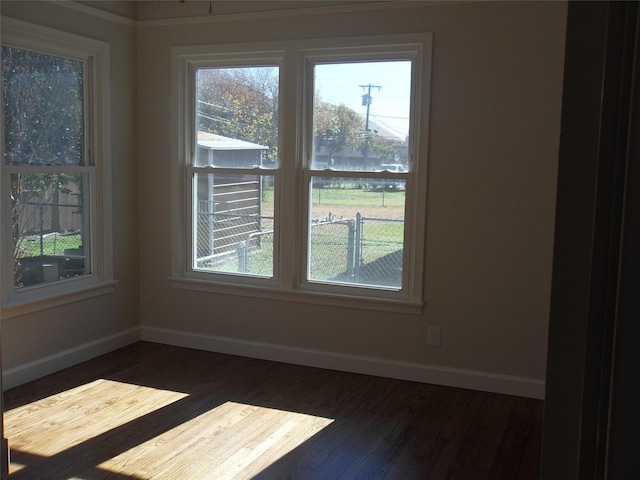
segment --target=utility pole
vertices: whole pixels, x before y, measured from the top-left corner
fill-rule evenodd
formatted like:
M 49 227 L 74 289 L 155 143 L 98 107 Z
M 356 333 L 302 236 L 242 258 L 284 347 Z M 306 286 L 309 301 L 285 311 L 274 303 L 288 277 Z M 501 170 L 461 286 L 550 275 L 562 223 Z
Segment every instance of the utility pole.
M 380 86 L 369 83 L 368 85 L 359 85 L 362 89 L 368 92 L 362 95 L 362 105 L 366 107 L 365 132 L 365 140 L 363 152 L 363 170 L 366 170 L 368 159 L 369 143 L 370 131 L 369 126 L 370 106 L 372 101 L 371 92 L 372 88 L 377 88 L 379 92 L 382 87 Z

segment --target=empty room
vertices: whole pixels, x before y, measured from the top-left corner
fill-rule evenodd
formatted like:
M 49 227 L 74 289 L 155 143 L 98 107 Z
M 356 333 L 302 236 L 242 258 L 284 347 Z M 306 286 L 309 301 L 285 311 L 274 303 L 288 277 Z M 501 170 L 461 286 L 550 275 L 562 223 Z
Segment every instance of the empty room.
M 586 433 L 605 427 L 609 403 L 587 401 L 587 390 L 605 392 L 619 384 L 614 369 L 608 381 L 590 384 L 590 358 L 613 358 L 614 333 L 594 338 L 595 287 L 611 292 L 625 285 L 616 268 L 615 286 L 586 281 L 599 259 L 576 239 L 596 238 L 602 195 L 571 191 L 572 164 L 570 116 L 610 119 L 586 101 L 567 102 L 568 90 L 598 101 L 599 77 L 612 70 L 611 55 L 595 55 L 593 65 L 580 61 L 581 47 L 627 51 L 619 45 L 633 45 L 635 9 L 602 3 L 572 7 L 567 2 L 295 1 L 154 0 L 126 1 L 2 1 L 3 160 L 1 169 L 2 387 L 4 393 L 3 474 L 16 479 L 493 479 L 578 478 L 577 472 L 601 472 L 606 444 Z M 619 82 L 606 82 L 620 105 L 630 105 L 631 90 L 613 88 L 630 79 L 629 56 L 619 55 Z M 567 69 L 575 63 L 595 80 L 575 89 Z M 596 185 L 606 163 L 577 174 L 586 185 Z M 574 148 L 602 152 L 576 136 Z M 612 213 L 610 228 L 622 231 L 623 217 Z M 563 272 L 584 276 L 560 286 Z M 583 134 L 602 125 L 595 120 L 580 127 Z M 624 191 L 624 173 L 611 191 Z M 608 259 L 624 251 L 608 247 Z M 618 449 L 605 458 L 614 466 Z

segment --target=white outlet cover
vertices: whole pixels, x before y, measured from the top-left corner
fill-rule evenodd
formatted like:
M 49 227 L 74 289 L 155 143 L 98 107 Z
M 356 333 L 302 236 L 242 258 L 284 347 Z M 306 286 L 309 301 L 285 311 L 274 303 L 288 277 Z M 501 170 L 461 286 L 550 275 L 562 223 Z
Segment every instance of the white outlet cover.
M 430 346 L 439 347 L 441 343 L 441 331 L 440 327 L 428 327 L 428 345 Z

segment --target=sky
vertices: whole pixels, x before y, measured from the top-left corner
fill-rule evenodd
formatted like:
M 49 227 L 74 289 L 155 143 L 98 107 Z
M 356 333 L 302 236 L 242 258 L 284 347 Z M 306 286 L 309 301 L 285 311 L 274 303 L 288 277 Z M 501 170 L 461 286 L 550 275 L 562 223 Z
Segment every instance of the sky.
M 338 105 L 343 104 L 362 114 L 366 114 L 366 107 L 362 103 L 362 96 L 368 92 L 368 85 L 372 85 L 371 92 L 370 118 L 382 125 L 397 133 L 403 139 L 408 133 L 410 105 L 410 85 L 411 61 L 386 61 L 381 62 L 329 64 L 320 64 L 315 66 L 315 85 L 322 101 Z

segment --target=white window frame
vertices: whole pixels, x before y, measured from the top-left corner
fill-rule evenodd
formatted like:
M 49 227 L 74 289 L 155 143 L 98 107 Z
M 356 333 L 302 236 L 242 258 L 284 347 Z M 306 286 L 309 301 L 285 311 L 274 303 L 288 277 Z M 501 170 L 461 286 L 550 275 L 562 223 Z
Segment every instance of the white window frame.
M 186 217 L 188 221 L 194 217 L 195 201 L 192 197 L 192 189 L 197 187 L 191 183 L 195 173 L 212 173 L 225 174 L 234 169 L 226 168 L 200 167 L 195 165 L 197 130 L 195 110 L 196 106 L 196 93 L 195 88 L 197 71 L 202 68 L 224 68 L 274 66 L 279 68 L 280 83 L 282 83 L 283 59 L 283 53 L 278 51 L 268 51 L 257 53 L 242 53 L 230 55 L 224 54 L 182 57 L 183 67 L 182 71 L 185 75 L 185 85 L 186 101 L 190 107 L 184 109 L 182 119 L 184 130 L 184 137 L 183 160 L 186 170 L 184 190 L 187 196 L 185 200 L 188 212 Z M 279 229 L 274 230 L 274 244 L 273 261 L 274 269 L 272 277 L 258 277 L 219 272 L 208 272 L 196 269 L 192 265 L 195 246 L 195 227 L 185 227 L 186 239 L 185 243 L 186 275 L 192 278 L 207 281 L 212 278 L 219 282 L 233 281 L 240 284 L 260 286 L 265 285 L 276 287 L 278 282 L 279 236 Z M 280 215 L 278 207 L 279 203 L 281 160 L 275 169 L 247 168 L 240 169 L 242 173 L 258 175 L 274 176 L 274 225 L 278 220 Z M 279 133 L 282 123 L 281 119 L 278 126 Z
M 110 61 L 110 49 L 108 43 L 2 16 L 2 45 L 80 61 L 84 63 L 85 113 L 85 166 L 57 168 L 72 173 L 81 173 L 89 177 L 90 209 L 89 213 L 90 239 L 89 258 L 84 260 L 90 264 L 90 273 L 54 282 L 16 289 L 11 281 L 2 281 L 2 318 L 9 318 L 107 293 L 113 292 L 111 186 L 110 85 L 109 81 Z M 13 278 L 13 260 L 11 230 L 11 204 L 6 197 L 10 189 L 10 174 L 22 167 L 7 166 L 2 158 L 1 174 L 2 188 L 1 208 L 3 225 L 0 249 L 2 253 L 2 275 L 4 279 Z M 1 140 L 4 153 L 4 124 L 3 120 Z
M 293 41 L 253 44 L 177 47 L 172 50 L 172 124 L 176 127 L 172 134 L 173 172 L 172 201 L 172 285 L 176 288 L 317 304 L 322 304 L 418 314 L 422 312 L 425 245 L 428 133 L 432 34 L 419 34 L 342 38 L 307 41 Z M 409 146 L 409 172 L 402 177 L 406 178 L 405 229 L 403 271 L 403 288 L 399 290 L 362 286 L 346 286 L 307 281 L 306 276 L 306 259 L 308 214 L 309 180 L 313 175 L 330 176 L 334 173 L 310 169 L 312 137 L 313 62 L 354 61 L 374 60 L 409 60 L 413 62 L 411 85 L 412 92 L 411 127 Z M 274 277 L 268 279 L 241 275 L 194 272 L 190 267 L 191 221 L 191 163 L 195 90 L 194 71 L 198 67 L 227 65 L 261 58 L 281 58 L 280 72 L 279 141 L 280 162 L 276 180 L 276 231 L 274 259 Z M 386 172 L 356 172 L 355 176 L 390 178 L 397 174 Z M 334 176 L 344 176 L 344 172 L 337 172 Z

